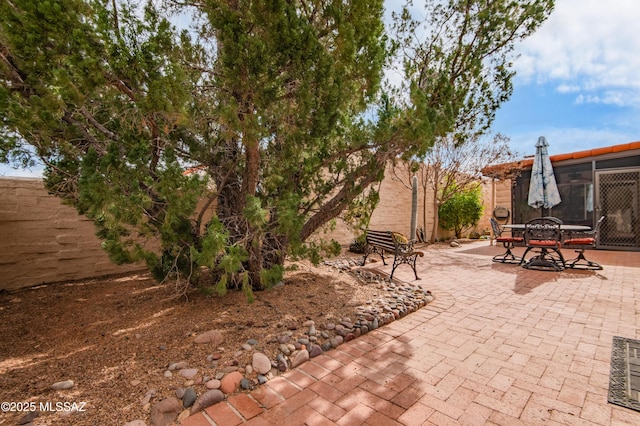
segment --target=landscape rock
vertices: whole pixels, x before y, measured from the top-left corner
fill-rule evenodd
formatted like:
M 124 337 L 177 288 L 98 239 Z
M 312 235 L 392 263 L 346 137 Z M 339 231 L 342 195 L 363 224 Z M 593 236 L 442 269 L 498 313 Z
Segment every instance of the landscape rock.
M 197 375 L 198 371 L 198 369 L 196 368 L 191 368 L 187 369 L 184 369 L 180 370 L 178 374 L 183 377 L 187 379 L 191 379 L 195 377 Z
M 316 345 L 311 345 L 308 352 L 309 352 L 309 357 L 312 358 L 316 357 L 322 354 L 323 352 L 322 348 L 320 346 Z
M 309 352 L 306 350 L 300 350 L 295 356 L 293 361 L 292 362 L 292 368 L 294 368 L 309 360 Z
M 286 359 L 284 358 L 280 358 L 279 360 L 278 358 L 277 365 L 278 371 L 283 372 L 284 372 L 288 369 L 288 365 Z
M 193 405 L 191 409 L 191 414 L 194 414 L 208 407 L 220 402 L 224 400 L 224 393 L 217 389 L 213 389 L 206 392 L 200 395 L 196 400 Z
M 154 397 L 156 393 L 156 389 L 154 388 L 150 388 L 145 394 L 141 400 L 141 405 L 143 405 L 143 406 L 149 403 L 152 397 Z
M 222 377 L 220 389 L 223 393 L 227 394 L 232 393 L 239 387 L 240 382 L 243 378 L 242 374 L 236 371 L 234 371 Z
M 287 355 L 287 356 L 291 354 L 291 350 L 289 349 L 288 345 L 284 344 L 280 344 L 279 346 L 279 350 L 285 355 Z
M 221 384 L 220 380 L 216 379 L 213 379 L 206 382 L 205 385 L 207 388 L 208 389 L 219 389 L 221 385 Z
M 190 387 L 186 389 L 182 398 L 182 404 L 184 408 L 188 408 L 192 406 L 196 400 L 197 398 L 197 394 L 194 388 Z
M 269 358 L 264 354 L 259 352 L 253 353 L 252 365 L 253 369 L 259 374 L 264 374 L 268 373 L 271 369 L 271 362 Z
M 252 388 L 251 382 L 250 380 L 246 378 L 242 378 L 240 382 L 240 388 L 243 390 L 251 390 Z
M 67 381 L 63 381 L 57 382 L 52 385 L 51 384 L 51 389 L 56 390 L 66 390 L 71 389 L 74 385 L 74 381 L 72 380 L 65 380 Z
M 184 369 L 188 367 L 188 362 L 184 361 L 179 361 L 181 362 L 176 362 L 169 364 L 168 369 L 170 371 L 179 370 Z
M 38 416 L 39 418 L 39 411 L 31 411 L 22 416 L 21 418 L 18 422 L 18 425 L 26 425 L 33 422 Z
M 168 426 L 172 424 L 182 410 L 182 405 L 178 399 L 174 397 L 169 397 L 169 398 L 162 400 L 151 408 L 150 419 L 152 426 Z
M 216 330 L 211 330 L 194 337 L 194 343 L 199 344 L 210 344 L 216 347 L 223 343 L 224 339 L 223 335 L 220 331 Z
M 335 326 L 335 331 L 337 335 L 342 336 L 344 337 L 348 332 L 348 330 L 341 324 L 339 324 Z

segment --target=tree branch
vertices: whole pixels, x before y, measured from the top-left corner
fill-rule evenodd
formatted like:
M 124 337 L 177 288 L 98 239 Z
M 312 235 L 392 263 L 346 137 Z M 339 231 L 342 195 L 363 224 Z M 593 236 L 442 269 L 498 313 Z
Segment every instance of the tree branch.
M 379 174 L 373 171 L 379 171 L 383 169 L 389 157 L 381 153 L 377 153 L 369 162 L 362 165 L 352 173 L 344 180 L 344 184 L 340 190 L 329 200 L 321 206 L 317 212 L 307 220 L 303 226 L 301 233 L 301 241 L 305 240 L 322 225 L 332 219 L 336 218 L 358 195 L 362 193 L 362 190 L 380 178 Z

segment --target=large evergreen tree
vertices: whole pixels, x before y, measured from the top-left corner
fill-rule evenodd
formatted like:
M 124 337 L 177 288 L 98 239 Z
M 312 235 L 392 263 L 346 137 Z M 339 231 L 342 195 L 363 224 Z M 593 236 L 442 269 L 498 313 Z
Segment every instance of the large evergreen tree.
M 361 204 L 370 184 L 380 180 L 386 163 L 402 155 L 409 157 L 423 153 L 436 138 L 454 130 L 458 117 L 468 114 L 470 104 L 484 100 L 487 105 L 479 118 L 490 124 L 492 112 L 509 93 L 511 75 L 505 58 L 515 40 L 530 34 L 549 12 L 554 1 L 454 1 L 441 7 L 461 24 L 459 39 L 454 32 L 430 34 L 406 56 L 408 102 L 394 102 L 390 95 L 381 95 L 380 80 L 389 56 L 382 18 L 382 0 L 262 0 L 168 0 L 160 9 L 154 1 L 142 6 L 122 0 L 14 0 L 0 3 L 0 160 L 26 162 L 36 157 L 46 165 L 45 186 L 95 221 L 106 250 L 116 262 L 146 261 L 160 280 L 171 275 L 191 282 L 204 266 L 213 271 L 221 291 L 229 287 L 263 288 L 280 279 L 285 255 L 316 257 L 323 246 L 309 241 L 311 235 L 354 203 Z M 193 27 L 179 32 L 171 23 L 171 12 L 190 17 Z M 376 120 L 363 120 L 376 100 L 383 99 Z M 479 28 L 470 36 L 467 32 L 470 26 Z M 193 167 L 200 173 L 183 173 Z M 496 97 L 491 88 L 501 88 Z M 432 53 L 420 52 L 428 46 Z

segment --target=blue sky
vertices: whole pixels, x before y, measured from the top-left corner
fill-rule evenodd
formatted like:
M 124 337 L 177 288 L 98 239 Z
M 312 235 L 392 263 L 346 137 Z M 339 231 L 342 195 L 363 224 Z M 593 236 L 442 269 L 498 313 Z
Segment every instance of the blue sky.
M 536 33 L 516 47 L 518 57 L 514 63 L 517 73 L 514 82 L 514 95 L 497 113 L 493 130 L 509 136 L 513 150 L 524 155 L 533 155 L 538 136 L 546 136 L 551 154 L 565 153 L 631 142 L 640 140 L 640 36 L 636 33 L 640 22 L 640 11 L 635 0 L 556 0 L 556 7 L 551 16 Z M 41 176 L 41 170 L 15 170 L 0 164 L 0 175 L 27 176 Z M 387 9 L 394 9 L 400 0 L 386 0 Z
M 518 58 L 514 63 L 517 72 L 513 96 L 497 113 L 494 130 L 508 136 L 515 151 L 524 154 L 533 154 L 538 136 L 545 136 L 549 144 L 549 151 L 552 155 L 632 142 L 640 140 L 640 37 L 637 33 L 640 11 L 635 0 L 556 0 L 555 10 L 536 33 L 517 46 Z

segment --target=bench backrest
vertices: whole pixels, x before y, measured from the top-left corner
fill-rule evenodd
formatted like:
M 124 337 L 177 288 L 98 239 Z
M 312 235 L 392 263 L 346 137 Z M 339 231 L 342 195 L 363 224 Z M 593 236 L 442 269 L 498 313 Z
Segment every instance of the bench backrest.
M 366 243 L 383 248 L 391 252 L 395 252 L 397 244 L 393 235 L 392 231 L 384 231 L 366 230 Z
M 401 234 L 390 231 L 380 231 L 365 229 L 366 235 L 366 242 L 368 244 L 382 248 L 387 251 L 397 253 L 405 253 L 412 252 L 415 241 L 409 240 Z

